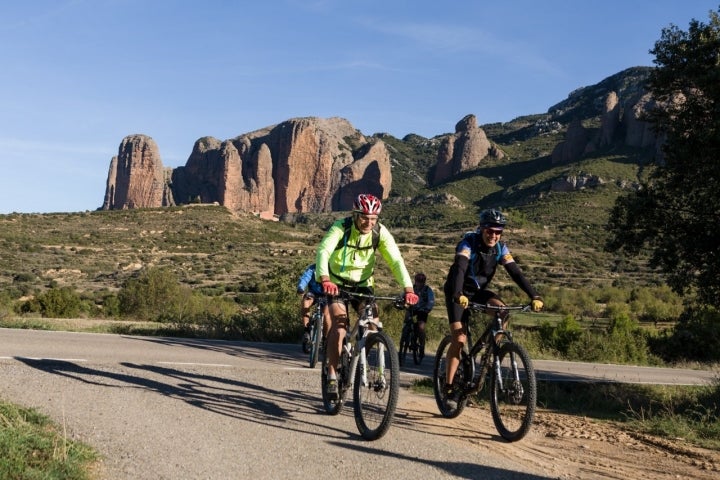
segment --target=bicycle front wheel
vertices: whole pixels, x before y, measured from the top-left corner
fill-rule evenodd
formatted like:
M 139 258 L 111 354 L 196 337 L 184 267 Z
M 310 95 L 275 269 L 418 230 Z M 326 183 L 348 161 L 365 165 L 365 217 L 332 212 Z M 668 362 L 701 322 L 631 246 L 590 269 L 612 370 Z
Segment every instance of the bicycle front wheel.
M 357 375 L 354 386 L 354 411 L 356 424 L 362 437 L 367 440 L 375 440 L 381 438 L 388 430 L 392 423 L 399 395 L 399 375 L 398 354 L 390 337 L 384 332 L 372 332 L 365 338 L 365 363 L 360 362 L 357 369 Z
M 315 314 L 313 321 L 313 325 L 311 335 L 311 340 L 309 358 L 309 368 L 315 368 L 318 359 L 322 335 L 323 325 L 323 320 L 322 315 Z
M 419 365 L 422 359 L 420 355 L 421 355 L 420 344 L 417 333 L 413 332 L 411 335 L 410 343 L 413 354 L 413 360 L 415 365 Z
M 401 336 L 399 348 L 399 362 L 402 367 L 405 363 L 405 359 L 410 345 L 410 335 L 408 327 L 407 329 L 407 324 L 405 324 L 402 331 Z
M 492 417 L 497 430 L 502 437 L 511 442 L 520 440 L 527 434 L 531 427 L 535 411 L 537 396 L 536 376 L 532 362 L 527 352 L 521 345 L 510 342 L 502 345 L 498 355 L 500 363 L 500 377 L 494 365 L 492 375 L 490 400 Z
M 452 342 L 452 338 L 449 334 L 440 343 L 436 352 L 433 373 L 433 389 L 436 402 L 439 410 L 443 417 L 448 418 L 454 418 L 460 415 L 464 409 L 466 404 L 466 398 L 448 398 L 448 394 L 444 390 L 446 382 L 446 362 L 447 352 Z M 465 376 L 462 362 L 460 362 L 454 378 L 453 384 L 457 386 L 461 385 Z

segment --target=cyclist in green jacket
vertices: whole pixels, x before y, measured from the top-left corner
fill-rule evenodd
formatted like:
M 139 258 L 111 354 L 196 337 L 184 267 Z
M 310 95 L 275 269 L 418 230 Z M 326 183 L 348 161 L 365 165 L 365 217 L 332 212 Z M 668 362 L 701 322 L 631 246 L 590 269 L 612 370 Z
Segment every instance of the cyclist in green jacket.
M 386 227 L 378 223 L 378 218 L 382 208 L 381 200 L 371 194 L 360 194 L 353 203 L 352 217 L 336 220 L 329 229 L 318 247 L 316 255 L 316 279 L 321 283 L 324 293 L 328 295 L 328 301 L 332 323 L 327 342 L 328 372 L 327 395 L 336 397 L 338 393 L 336 371 L 343 339 L 349 326 L 349 321 L 346 303 L 342 297 L 338 297 L 339 289 L 356 293 L 374 294 L 374 282 L 373 275 L 376 262 L 376 248 L 387 263 L 397 283 L 403 287 L 406 303 L 411 306 L 418 302 L 418 297 L 413 290 L 413 283 L 404 263 L 401 253 L 393 237 Z M 350 302 L 353 309 L 358 313 L 361 307 L 361 302 Z

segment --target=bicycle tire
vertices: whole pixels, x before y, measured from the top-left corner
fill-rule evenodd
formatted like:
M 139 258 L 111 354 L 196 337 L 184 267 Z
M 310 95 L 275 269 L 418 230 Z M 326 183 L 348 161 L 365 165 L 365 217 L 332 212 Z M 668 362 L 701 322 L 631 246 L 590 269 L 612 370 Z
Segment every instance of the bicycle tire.
M 422 362 L 425 356 L 425 352 L 426 338 L 424 338 L 424 333 L 423 336 L 418 335 L 417 347 L 418 349 L 418 364 L 419 366 Z
M 410 336 L 410 344 L 412 347 L 413 359 L 414 365 L 420 365 L 421 360 L 420 353 L 420 347 L 417 336 L 413 331 Z
M 399 348 L 399 362 L 400 366 L 405 366 L 405 360 L 407 353 L 409 349 L 409 330 L 406 323 L 405 323 L 402 330 Z
M 458 400 L 455 407 L 447 405 L 447 395 L 442 391 L 445 384 L 446 372 L 446 359 L 447 351 L 450 346 L 453 338 L 448 334 L 439 344 L 435 357 L 433 372 L 433 390 L 437 406 L 442 416 L 446 418 L 454 418 L 460 415 L 464 409 L 466 404 L 466 397 L 462 396 Z M 464 376 L 463 362 L 460 362 L 454 378 L 454 385 L 460 385 Z
M 309 366 L 312 370 L 316 366 L 318 359 L 321 342 L 323 326 L 323 320 L 322 315 L 316 312 L 313 319 L 313 325 L 311 328 L 311 346 L 309 354 Z
M 356 424 L 361 435 L 366 440 L 377 440 L 386 434 L 392 423 L 399 395 L 399 374 L 398 355 L 391 338 L 383 331 L 370 333 L 365 339 L 366 379 L 364 383 L 362 365 L 358 365 L 354 388 L 354 413 Z M 384 360 L 384 369 L 380 368 L 379 360 L 381 353 Z
M 343 358 L 345 358 L 349 355 L 343 349 L 336 373 L 337 373 L 338 389 L 338 398 L 332 398 L 327 394 L 326 387 L 328 377 L 327 370 L 327 366 L 329 362 L 327 354 L 324 356 L 321 377 L 321 386 L 323 406 L 328 414 L 333 415 L 339 414 L 344 404 L 346 390 L 345 386 L 347 377 L 346 367 L 342 364 L 346 363 L 349 366 L 349 361 L 344 361 Z
M 498 381 L 497 372 L 493 369 L 491 377 L 491 385 L 490 400 L 492 417 L 498 433 L 509 442 L 514 442 L 520 440 L 529 432 L 533 421 L 537 398 L 537 389 L 535 371 L 531 360 L 526 350 L 521 345 L 511 342 L 502 344 L 498 353 L 501 367 L 501 378 L 502 382 Z

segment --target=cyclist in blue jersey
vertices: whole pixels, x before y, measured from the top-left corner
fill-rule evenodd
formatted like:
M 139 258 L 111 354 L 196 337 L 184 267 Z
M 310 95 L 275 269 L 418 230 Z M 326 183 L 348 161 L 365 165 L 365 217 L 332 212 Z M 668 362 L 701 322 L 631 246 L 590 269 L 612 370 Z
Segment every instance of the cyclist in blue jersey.
M 316 281 L 315 276 L 315 265 L 314 263 L 305 268 L 298 281 L 297 286 L 297 293 L 301 295 L 301 313 L 304 332 L 302 342 L 303 351 L 309 352 L 310 334 L 310 309 L 315 303 L 317 298 L 324 293 L 321 284 Z M 326 334 L 329 327 L 329 318 L 327 315 L 327 309 L 325 309 L 325 322 L 324 331 Z
M 452 342 L 447 352 L 445 393 L 449 403 L 457 400 L 453 385 L 453 380 L 460 361 L 460 353 L 467 340 L 465 327 L 470 314 L 466 309 L 470 302 L 495 305 L 505 305 L 498 295 L 487 288 L 494 276 L 498 265 L 503 266 L 513 280 L 530 298 L 533 311 L 540 311 L 544 305 L 542 299 L 527 280 L 514 260 L 506 244 L 499 240 L 507 223 L 507 218 L 499 210 L 489 209 L 481 211 L 479 218 L 479 226 L 475 232 L 466 233 L 456 247 L 454 261 L 448 273 L 444 287 L 445 300 L 452 337 Z

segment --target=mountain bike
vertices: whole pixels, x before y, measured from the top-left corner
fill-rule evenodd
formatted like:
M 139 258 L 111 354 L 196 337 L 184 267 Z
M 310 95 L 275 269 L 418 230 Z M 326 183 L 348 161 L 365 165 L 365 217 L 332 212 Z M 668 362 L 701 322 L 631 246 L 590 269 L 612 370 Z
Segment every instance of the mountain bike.
M 336 415 L 342 410 L 348 390 L 353 390 L 354 410 L 355 422 L 362 437 L 367 440 L 379 439 L 388 431 L 393 419 L 399 394 L 399 375 L 398 354 L 392 340 L 382 329 L 382 322 L 373 318 L 377 300 L 393 300 L 396 306 L 403 302 L 403 297 L 386 297 L 347 292 L 341 290 L 340 294 L 348 305 L 349 300 L 355 298 L 364 302 L 358 319 L 352 329 L 348 329 L 343 342 L 337 369 L 338 394 L 337 398 L 332 398 L 325 392 L 328 378 L 328 357 L 324 356 L 321 378 L 322 396 L 324 407 L 329 414 Z
M 526 350 L 519 344 L 513 341 L 511 332 L 503 327 L 503 320 L 510 311 L 529 311 L 530 306 L 500 306 L 485 304 L 469 303 L 468 308 L 471 312 L 471 317 L 466 325 L 467 341 L 463 347 L 458 368 L 453 379 L 453 398 L 449 398 L 444 389 L 446 377 L 446 359 L 447 351 L 451 344 L 451 335 L 446 336 L 441 342 L 436 352 L 433 374 L 433 388 L 436 402 L 442 415 L 447 418 L 454 418 L 458 416 L 471 398 L 479 400 L 479 396 L 488 378 L 490 383 L 489 397 L 491 413 L 496 429 L 502 437 L 511 442 L 520 440 L 527 434 L 531 427 L 535 411 L 537 396 L 536 376 L 532 362 Z M 492 315 L 492 320 L 473 345 L 471 322 L 478 313 Z
M 322 341 L 324 338 L 323 331 L 324 315 L 324 311 L 327 304 L 327 298 L 323 295 L 319 295 L 316 299 L 315 303 L 313 306 L 313 313 L 310 322 L 310 331 L 309 354 L 309 368 L 315 368 L 318 359 Z
M 419 365 L 424 357 L 424 343 L 421 343 L 417 324 L 414 320 L 412 309 L 406 309 L 405 318 L 401 335 L 399 347 L 399 362 L 402 367 L 405 363 L 405 359 L 408 351 L 412 351 L 413 360 L 415 365 Z

